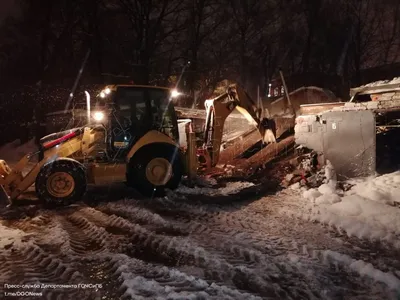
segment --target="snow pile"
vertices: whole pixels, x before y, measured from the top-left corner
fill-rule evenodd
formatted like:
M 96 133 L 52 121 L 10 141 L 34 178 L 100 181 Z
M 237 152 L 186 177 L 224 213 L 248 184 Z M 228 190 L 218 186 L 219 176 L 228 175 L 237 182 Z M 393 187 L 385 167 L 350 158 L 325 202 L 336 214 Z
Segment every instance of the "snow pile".
M 400 249 L 400 209 L 395 206 L 396 203 L 400 203 L 400 172 L 397 172 L 385 175 L 356 181 L 355 185 L 349 190 L 344 192 L 336 188 L 337 183 L 334 176 L 332 169 L 327 173 L 329 180 L 317 189 L 311 189 L 304 191 L 303 196 L 311 202 L 310 207 L 306 208 L 311 214 L 310 218 L 345 230 L 349 236 L 355 235 L 360 238 L 378 239 L 392 242 Z
M 37 152 L 38 148 L 35 143 L 35 142 L 34 138 L 28 142 L 23 144 L 21 144 L 20 140 L 16 140 L 7 144 L 3 145 L 0 149 L 0 159 L 5 160 L 8 162 L 16 162 L 20 160 L 23 156 L 29 153 Z
M 343 265 L 345 265 L 353 271 L 358 273 L 361 277 L 362 276 L 368 277 L 377 282 L 381 282 L 387 285 L 391 289 L 400 291 L 400 279 L 391 273 L 384 272 L 380 270 L 375 268 L 371 263 L 368 263 L 362 260 L 356 260 L 347 255 L 336 252 L 331 250 L 327 250 L 323 251 L 323 255 L 326 260 L 332 260 L 337 262 Z
M 400 171 L 394 173 L 388 174 L 373 178 L 369 178 L 365 181 L 359 182 L 352 188 L 351 193 L 362 196 L 364 198 L 384 204 L 393 205 L 400 202 Z
M 254 186 L 254 183 L 248 182 L 228 182 L 225 186 L 220 188 L 202 187 L 190 188 L 185 186 L 181 186 L 177 189 L 175 191 L 182 194 L 191 195 L 195 195 L 218 196 L 226 196 L 239 193 L 242 190 Z

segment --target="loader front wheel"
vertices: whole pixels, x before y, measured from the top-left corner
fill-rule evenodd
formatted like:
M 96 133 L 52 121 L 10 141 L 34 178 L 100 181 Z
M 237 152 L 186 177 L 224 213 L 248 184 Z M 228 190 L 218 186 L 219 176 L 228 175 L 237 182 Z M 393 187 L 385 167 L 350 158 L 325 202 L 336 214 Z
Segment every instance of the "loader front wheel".
M 71 159 L 59 159 L 44 166 L 39 173 L 35 182 L 37 197 L 48 206 L 66 206 L 79 201 L 85 192 L 87 186 L 85 169 L 83 165 L 76 161 Z
M 129 185 L 137 189 L 142 195 L 150 197 L 154 196 L 156 197 L 164 195 L 166 187 L 167 188 L 172 190 L 178 187 L 182 177 L 183 169 L 182 156 L 180 151 L 177 147 L 167 144 L 158 143 L 145 146 L 138 151 L 131 159 L 127 168 L 127 180 Z

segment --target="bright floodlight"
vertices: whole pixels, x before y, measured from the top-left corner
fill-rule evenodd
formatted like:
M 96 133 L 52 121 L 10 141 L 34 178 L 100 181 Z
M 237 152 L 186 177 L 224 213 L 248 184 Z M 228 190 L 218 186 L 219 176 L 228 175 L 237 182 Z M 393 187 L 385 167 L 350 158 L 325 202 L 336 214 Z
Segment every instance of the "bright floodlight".
M 105 98 L 106 94 L 102 91 L 100 94 L 101 99 L 102 98 Z
M 180 95 L 182 94 L 175 89 L 171 91 L 171 97 L 174 98 L 179 96 Z
M 111 92 L 110 88 L 106 88 L 104 91 L 106 95 L 107 93 L 107 95 L 111 93 Z
M 93 117 L 95 121 L 102 121 L 104 118 L 104 113 L 100 111 L 96 111 L 98 112 L 94 112 Z

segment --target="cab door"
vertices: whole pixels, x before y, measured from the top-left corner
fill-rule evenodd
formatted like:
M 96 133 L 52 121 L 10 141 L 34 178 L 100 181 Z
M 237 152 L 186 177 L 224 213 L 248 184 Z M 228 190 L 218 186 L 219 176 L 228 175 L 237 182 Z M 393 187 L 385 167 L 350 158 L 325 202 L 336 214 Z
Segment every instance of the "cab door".
M 133 87 L 119 87 L 114 95 L 113 104 L 114 102 L 114 108 L 111 119 L 111 144 L 113 152 L 115 153 L 117 157 L 123 157 L 137 140 L 150 130 L 151 126 L 151 118 L 147 94 L 145 89 Z

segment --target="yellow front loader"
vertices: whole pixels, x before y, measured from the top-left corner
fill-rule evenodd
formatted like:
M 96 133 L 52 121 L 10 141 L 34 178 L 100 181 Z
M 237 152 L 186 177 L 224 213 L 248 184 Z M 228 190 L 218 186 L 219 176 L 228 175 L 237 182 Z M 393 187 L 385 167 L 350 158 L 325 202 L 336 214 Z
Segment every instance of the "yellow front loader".
M 226 92 L 214 99 L 206 100 L 206 120 L 203 145 L 198 146 L 190 121 L 185 123 L 186 146 L 182 147 L 179 142 L 178 120 L 171 99 L 176 93 L 166 88 L 130 85 L 115 85 L 106 87 L 99 95 L 95 109 L 92 113 L 92 121 L 85 126 L 49 135 L 41 139 L 39 152 L 25 156 L 11 169 L 4 160 L 0 160 L 0 184 L 10 203 L 14 203 L 28 188 L 34 184 L 38 198 L 46 204 L 59 205 L 66 205 L 79 201 L 86 191 L 88 185 L 102 185 L 117 182 L 125 182 L 146 196 L 158 196 L 163 194 L 165 189 L 177 189 L 183 175 L 194 178 L 199 168 L 205 169 L 215 166 L 218 161 L 224 123 L 229 114 L 236 108 L 255 123 L 265 142 L 275 142 L 272 122 L 261 119 L 261 112 L 243 89 L 236 85 L 229 86 Z M 26 175 L 22 174 L 35 154 L 39 156 L 39 160 Z

